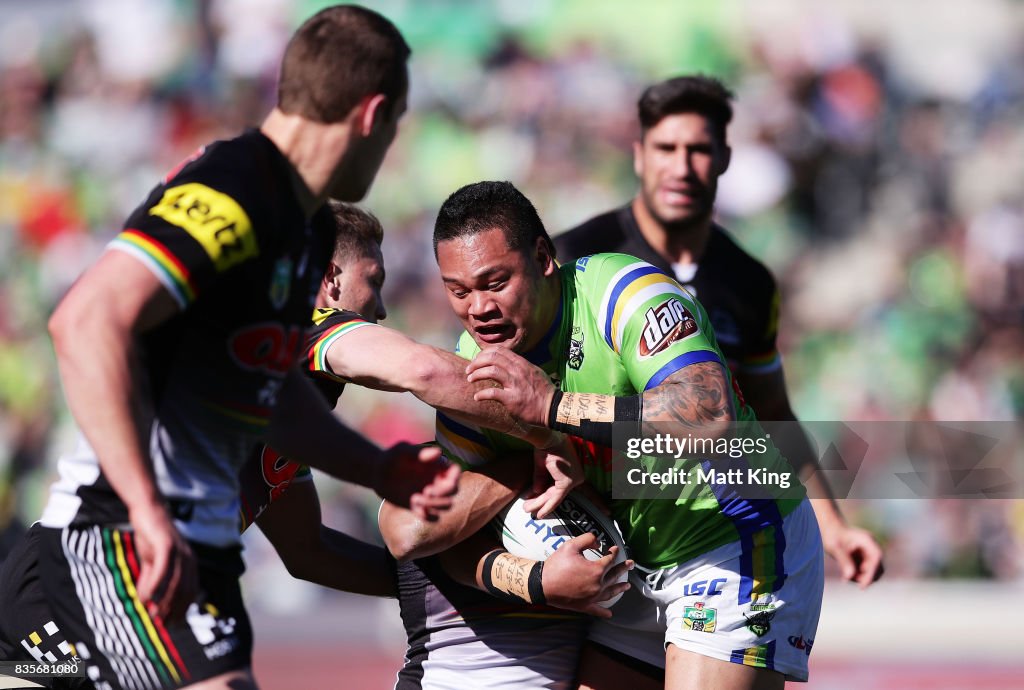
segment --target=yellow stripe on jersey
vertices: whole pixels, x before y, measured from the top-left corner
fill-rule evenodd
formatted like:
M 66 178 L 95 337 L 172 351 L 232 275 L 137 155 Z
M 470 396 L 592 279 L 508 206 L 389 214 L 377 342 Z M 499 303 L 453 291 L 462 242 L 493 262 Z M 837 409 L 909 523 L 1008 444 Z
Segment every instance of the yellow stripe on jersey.
M 616 352 L 620 352 L 622 335 L 629 320 L 638 309 L 651 298 L 664 293 L 673 294 L 689 301 L 693 299 L 677 283 L 654 266 L 642 261 L 636 261 L 622 268 L 612 276 L 602 298 L 598 318 L 599 327 L 607 344 Z
M 640 308 L 652 298 L 662 295 L 672 295 L 690 300 L 689 295 L 683 290 L 671 279 L 663 274 L 659 273 L 642 276 L 635 280 L 627 286 L 619 297 L 614 307 L 611 328 L 613 336 L 613 346 L 616 352 L 621 352 L 622 339 L 625 329 L 630 319 Z

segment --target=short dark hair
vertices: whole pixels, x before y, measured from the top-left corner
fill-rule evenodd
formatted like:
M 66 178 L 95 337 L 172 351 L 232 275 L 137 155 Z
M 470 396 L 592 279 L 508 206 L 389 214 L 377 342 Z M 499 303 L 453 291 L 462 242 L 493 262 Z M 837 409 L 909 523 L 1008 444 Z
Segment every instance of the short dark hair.
M 375 12 L 356 5 L 337 5 L 323 9 L 305 22 L 294 34 L 287 45 L 282 62 L 278 91 L 278 107 L 285 113 L 298 115 L 317 122 L 330 123 L 341 121 L 366 96 L 381 93 L 389 98 L 384 114 L 389 114 L 394 102 L 406 91 L 408 79 L 406 61 L 411 51 L 398 29 L 387 19 Z
M 351 204 L 329 199 L 328 206 L 335 222 L 335 239 L 334 256 L 354 259 L 374 256 L 374 249 L 382 244 L 383 236 L 382 226 L 378 219 L 371 213 Z
M 643 93 L 638 101 L 638 113 L 643 135 L 667 116 L 682 113 L 697 113 L 707 118 L 714 125 L 714 132 L 723 145 L 727 143 L 726 129 L 733 116 L 731 102 L 734 98 L 733 93 L 718 79 L 703 75 L 690 75 L 672 78 L 649 86 Z
M 537 237 L 543 238 L 548 246 L 551 256 L 555 257 L 555 247 L 534 206 L 527 197 L 507 181 L 483 181 L 462 187 L 447 198 L 439 211 L 435 224 L 433 239 L 434 254 L 436 260 L 438 245 L 442 241 L 471 236 L 496 228 L 501 229 L 509 249 L 521 251 L 533 249 Z

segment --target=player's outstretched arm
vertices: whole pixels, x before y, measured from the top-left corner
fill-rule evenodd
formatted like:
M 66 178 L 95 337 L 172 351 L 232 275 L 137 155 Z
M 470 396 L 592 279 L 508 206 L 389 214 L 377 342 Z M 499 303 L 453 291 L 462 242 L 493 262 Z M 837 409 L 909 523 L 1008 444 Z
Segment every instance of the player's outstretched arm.
M 392 555 L 399 561 L 421 558 L 438 553 L 460 542 L 480 530 L 506 505 L 516 497 L 528 481 L 530 470 L 528 456 L 520 457 L 508 457 L 462 473 L 459 491 L 455 497 L 451 509 L 434 521 L 426 521 L 389 501 L 384 501 L 379 514 L 379 526 L 385 543 Z
M 318 495 L 312 481 L 295 482 L 257 518 L 257 524 L 272 544 L 292 576 L 334 589 L 375 596 L 396 597 L 394 573 L 384 549 L 357 539 L 323 525 Z
M 410 392 L 428 405 L 470 424 L 490 428 L 528 441 L 537 446 L 549 445 L 558 440 L 549 429 L 524 425 L 514 418 L 505 407 L 495 401 L 475 400 L 474 393 L 486 385 L 467 382 L 465 374 L 466 361 L 457 355 L 416 341 L 393 329 L 378 326 L 356 329 L 331 343 L 325 359 L 333 374 L 359 385 L 379 390 Z
M 141 557 L 138 596 L 165 619 L 182 615 L 196 593 L 197 575 L 193 552 L 173 525 L 155 483 L 148 453 L 148 402 L 142 399 L 135 337 L 176 315 L 178 306 L 156 277 L 139 260 L 118 251 L 108 251 L 78 280 L 58 306 L 48 323 L 66 396 L 72 414 L 96 454 L 105 477 L 127 508 Z
M 807 491 L 821 531 L 823 548 L 837 561 L 844 579 L 857 583 L 863 589 L 879 579 L 884 572 L 882 549 L 870 532 L 849 524 L 841 513 L 833 493 L 814 452 L 790 405 L 783 370 L 779 368 L 765 374 L 740 373 L 737 378 L 746 399 L 761 421 L 789 423 L 786 429 L 772 432 L 773 442 L 798 473 Z
M 296 367 L 288 373 L 280 391 L 271 421 L 267 442 L 279 452 L 338 478 L 371 488 L 384 498 L 400 506 L 408 508 L 420 519 L 433 519 L 450 508 L 458 486 L 459 467 L 444 460 L 438 449 L 417 447 L 402 443 L 383 451 L 359 434 L 345 426 L 337 419 L 313 384 Z
M 629 583 L 619 581 L 623 574 L 635 566 L 631 559 L 615 565 L 618 546 L 613 546 L 607 555 L 596 561 L 587 560 L 583 553 L 597 544 L 597 538 L 589 532 L 565 542 L 544 562 L 513 555 L 501 548 L 494 536 L 483 530 L 441 554 L 441 564 L 451 577 L 462 584 L 476 588 L 508 601 L 532 604 L 543 604 L 604 618 L 612 617 L 610 609 L 598 605 L 629 589 Z

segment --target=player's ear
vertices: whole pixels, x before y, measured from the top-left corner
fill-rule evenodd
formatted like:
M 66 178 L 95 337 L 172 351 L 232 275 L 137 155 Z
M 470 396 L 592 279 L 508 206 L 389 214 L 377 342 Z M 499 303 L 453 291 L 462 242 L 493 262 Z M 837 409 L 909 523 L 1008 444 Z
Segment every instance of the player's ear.
M 639 177 L 642 176 L 643 165 L 642 160 L 643 144 L 642 139 L 633 142 L 633 165 L 635 174 Z
M 385 118 L 385 106 L 388 100 L 387 96 L 383 94 L 376 94 L 364 97 L 357 106 L 357 128 L 360 135 L 364 137 L 369 136 L 375 126 L 379 126 Z
M 342 270 L 334 261 L 330 261 L 321 283 L 321 294 L 331 299 L 338 299 L 340 288 L 338 283 Z
M 717 174 L 719 175 L 723 174 L 728 170 L 731 160 L 731 155 L 732 151 L 730 146 L 726 145 L 723 145 L 720 150 Z
M 542 236 L 536 237 L 534 256 L 541 274 L 545 276 L 553 274 L 557 269 L 557 265 L 553 247 L 548 239 Z

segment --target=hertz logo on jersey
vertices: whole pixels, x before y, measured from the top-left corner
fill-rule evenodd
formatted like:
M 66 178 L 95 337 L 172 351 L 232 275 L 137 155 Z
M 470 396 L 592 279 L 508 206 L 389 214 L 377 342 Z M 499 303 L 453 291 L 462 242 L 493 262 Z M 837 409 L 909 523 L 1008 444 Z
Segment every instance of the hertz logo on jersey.
M 222 272 L 239 263 L 258 254 L 258 247 L 250 219 L 240 205 L 230 196 L 199 183 L 188 183 L 167 189 L 158 203 L 150 209 L 149 213 L 183 229 L 199 242 L 211 259 L 218 271 Z
M 639 357 L 646 358 L 653 356 L 666 349 L 673 343 L 699 333 L 699 327 L 695 319 L 679 300 L 673 298 L 665 301 L 659 305 L 648 309 L 645 315 L 646 322 L 638 346 Z

